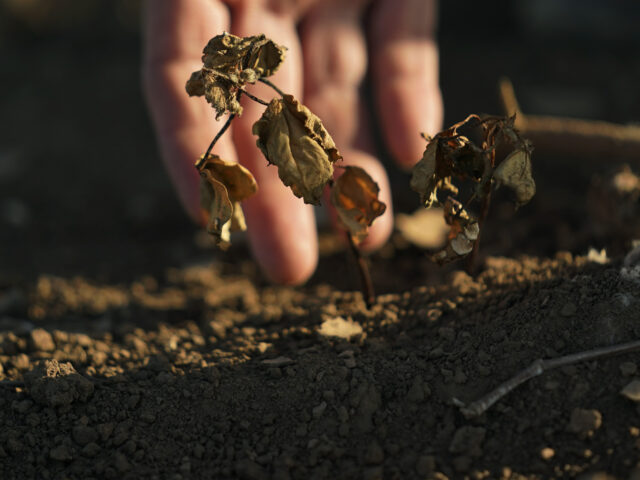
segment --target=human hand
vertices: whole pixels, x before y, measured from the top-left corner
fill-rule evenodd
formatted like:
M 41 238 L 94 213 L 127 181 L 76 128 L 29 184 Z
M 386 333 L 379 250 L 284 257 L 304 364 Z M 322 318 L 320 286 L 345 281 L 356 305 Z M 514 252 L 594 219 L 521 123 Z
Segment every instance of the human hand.
M 390 187 L 384 168 L 372 154 L 367 108 L 360 97 L 359 87 L 366 72 L 369 57 L 378 115 L 389 150 L 401 166 L 409 167 L 419 160 L 425 147 L 419 132 L 438 132 L 442 118 L 442 105 L 438 82 L 438 54 L 434 39 L 435 0 L 216 0 L 147 0 L 145 7 L 145 28 L 143 77 L 144 89 L 158 138 L 163 160 L 184 207 L 194 220 L 204 224 L 199 201 L 199 177 L 193 165 L 225 120 L 216 121 L 214 113 L 203 98 L 189 98 L 185 92 L 185 84 L 191 73 L 201 68 L 201 51 L 211 37 L 225 30 L 242 37 L 262 33 L 288 49 L 285 62 L 272 78 L 280 88 L 298 98 L 320 117 L 343 155 L 344 164 L 363 166 L 381 188 L 380 199 L 388 205 L 387 212 L 373 223 L 363 248 L 375 249 L 385 242 L 393 228 Z M 276 168 L 270 168 L 257 147 L 250 129 L 262 113 L 260 104 L 243 99 L 244 114 L 232 122 L 231 133 L 221 137 L 214 152 L 227 160 L 238 160 L 252 172 L 260 187 L 258 193 L 243 203 L 251 249 L 264 271 L 275 282 L 289 284 L 302 283 L 314 272 L 317 262 L 317 239 L 313 209 L 294 196 L 279 180 Z M 273 97 L 273 91 L 263 84 L 256 84 L 250 91 L 266 101 Z M 361 18 L 368 7 L 372 9 L 366 25 Z

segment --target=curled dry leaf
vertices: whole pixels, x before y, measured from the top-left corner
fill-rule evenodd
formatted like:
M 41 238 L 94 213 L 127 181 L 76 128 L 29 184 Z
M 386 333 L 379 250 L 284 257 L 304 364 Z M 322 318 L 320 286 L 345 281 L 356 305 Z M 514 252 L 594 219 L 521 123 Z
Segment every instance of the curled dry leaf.
M 237 163 L 224 160 L 215 155 L 210 155 L 206 158 L 200 158 L 196 165 L 201 177 L 201 206 L 207 213 L 209 218 L 207 226 L 207 231 L 216 238 L 217 245 L 224 247 L 229 245 L 230 238 L 230 232 L 247 230 L 240 202 L 256 193 L 258 188 L 253 175 L 245 168 Z
M 255 83 L 259 78 L 271 76 L 278 68 L 284 59 L 285 48 L 276 44 L 262 35 L 247 37 L 239 37 L 226 33 L 211 38 L 204 50 L 202 60 L 204 65 L 201 70 L 193 72 L 186 85 L 187 93 L 191 96 L 204 96 L 216 111 L 216 119 L 227 112 L 238 115 L 242 114 L 242 108 L 238 100 L 238 93 L 241 88 L 248 83 Z
M 448 262 L 459 259 L 467 255 L 472 251 L 479 234 L 479 227 L 478 222 L 467 213 L 459 202 L 450 197 L 445 201 L 444 208 L 445 221 L 450 227 L 445 248 L 433 255 L 433 259 L 440 264 L 448 263 Z
M 335 182 L 331 190 L 331 201 L 336 209 L 339 219 L 357 244 L 367 237 L 368 228 L 376 218 L 384 213 L 386 209 L 386 205 L 378 199 L 379 187 L 363 168 L 352 166 L 344 167 L 344 172 Z
M 494 179 L 498 182 L 498 186 L 504 185 L 511 189 L 515 194 L 516 205 L 520 206 L 529 202 L 536 192 L 536 186 L 532 176 L 532 172 L 530 154 L 527 149 L 519 149 L 514 151 L 506 158 L 505 158 L 495 170 L 493 174 Z
M 235 82 L 252 83 L 248 81 L 252 76 L 254 82 L 258 78 L 271 76 L 277 70 L 284 59 L 285 48 L 278 45 L 263 35 L 244 37 L 239 37 L 225 32 L 212 38 L 204 49 L 202 60 L 205 68 L 227 75 Z M 244 76 L 245 78 L 234 78 Z
M 238 87 L 231 82 L 224 78 L 217 76 L 214 73 L 204 70 L 193 72 L 186 85 L 186 91 L 191 96 L 204 96 L 216 111 L 216 120 L 226 112 L 233 114 L 240 115 L 243 111 L 237 97 Z
M 253 126 L 253 133 L 258 136 L 257 145 L 270 163 L 277 166 L 279 176 L 283 183 L 291 188 L 296 196 L 304 199 L 305 203 L 319 204 L 324 186 L 331 180 L 333 172 L 333 163 L 342 158 L 337 149 L 333 140 L 322 124 L 320 119 L 291 95 L 286 95 L 272 100 L 261 117 Z
M 422 158 L 414 167 L 412 171 L 412 176 L 410 182 L 410 187 L 420 195 L 421 201 L 426 208 L 430 208 L 437 203 L 437 189 L 438 179 L 436 173 L 436 155 L 438 148 L 438 141 L 434 138 L 428 144 Z

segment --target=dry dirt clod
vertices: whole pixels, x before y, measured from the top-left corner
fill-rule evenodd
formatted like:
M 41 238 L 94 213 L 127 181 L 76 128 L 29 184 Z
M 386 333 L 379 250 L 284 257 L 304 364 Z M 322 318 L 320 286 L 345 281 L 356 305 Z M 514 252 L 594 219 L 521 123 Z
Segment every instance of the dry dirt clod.
M 359 323 L 355 322 L 349 318 L 345 319 L 341 317 L 332 317 L 326 316 L 318 331 L 320 335 L 328 337 L 336 337 L 348 340 L 355 336 L 363 334 L 363 328 Z
M 70 462 L 73 458 L 72 450 L 68 446 L 64 445 L 60 445 L 50 450 L 50 454 L 51 459 L 64 462 Z
M 37 351 L 49 352 L 55 350 L 56 347 L 53 338 L 49 332 L 41 328 L 38 328 L 31 331 L 29 335 L 29 344 L 32 350 Z
M 486 433 L 486 429 L 481 427 L 475 427 L 467 425 L 459 428 L 455 433 L 449 447 L 449 451 L 452 453 L 465 453 L 476 458 L 482 454 L 482 445 L 484 441 Z
M 590 435 L 602 425 L 602 415 L 598 410 L 576 408 L 572 411 L 568 429 L 569 431 L 583 435 Z
M 92 442 L 95 442 L 98 438 L 98 433 L 94 428 L 83 425 L 76 425 L 72 430 L 72 437 L 75 442 L 82 446 L 84 446 Z
M 32 398 L 39 404 L 52 407 L 68 406 L 76 401 L 86 401 L 94 391 L 94 383 L 77 373 L 70 362 L 60 363 L 56 360 L 45 360 L 37 365 L 33 370 L 25 374 L 25 385 Z

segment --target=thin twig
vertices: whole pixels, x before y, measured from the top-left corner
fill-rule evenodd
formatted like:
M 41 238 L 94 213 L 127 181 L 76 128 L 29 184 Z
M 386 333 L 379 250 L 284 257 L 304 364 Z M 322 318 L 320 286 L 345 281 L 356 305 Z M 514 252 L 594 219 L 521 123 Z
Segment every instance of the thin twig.
M 484 223 L 488 215 L 491 202 L 491 183 L 490 178 L 485 182 L 484 189 L 484 195 L 482 199 L 480 214 L 478 218 L 478 224 L 479 230 L 478 235 L 474 242 L 472 250 L 467 261 L 466 270 L 469 275 L 473 274 L 476 266 L 477 260 Z M 489 157 L 485 157 L 486 167 L 491 169 L 493 171 L 495 164 L 495 154 L 494 141 L 492 140 L 490 145 L 486 145 L 491 148 L 490 150 Z M 472 196 L 475 196 L 475 191 Z
M 266 106 L 270 105 L 269 104 L 269 103 L 251 94 L 245 90 L 241 89 L 238 91 L 240 92 L 256 102 Z
M 531 141 L 537 150 L 602 159 L 607 159 L 613 157 L 622 157 L 640 161 L 640 126 L 618 124 L 600 121 L 550 116 L 530 115 L 523 113 L 518 103 L 511 80 L 504 78 L 499 82 L 499 92 L 505 113 L 510 116 L 516 113 L 515 127 L 526 137 Z
M 354 240 L 352 235 L 347 234 L 350 248 L 353 255 L 356 260 L 361 282 L 361 286 L 365 302 L 369 309 L 375 301 L 375 297 L 373 285 L 366 260 L 362 256 L 360 250 Z
M 235 114 L 230 114 L 225 123 L 218 133 L 215 136 L 208 147 L 203 157 L 206 160 L 214 146 L 220 138 L 225 132 L 229 127 L 232 121 L 235 117 Z M 196 162 L 196 167 L 198 167 L 200 162 Z
M 258 81 L 267 85 L 276 91 L 280 96 L 284 97 L 285 95 L 285 93 L 274 84 L 270 81 L 264 78 L 259 78 Z
M 478 400 L 466 405 L 455 398 L 453 403 L 460 407 L 461 412 L 468 418 L 479 416 L 486 411 L 494 404 L 510 392 L 523 383 L 532 378 L 540 375 L 544 372 L 552 369 L 577 363 L 640 350 L 640 339 L 622 344 L 594 349 L 553 359 L 540 359 L 536 360 L 528 367 L 518 373 Z

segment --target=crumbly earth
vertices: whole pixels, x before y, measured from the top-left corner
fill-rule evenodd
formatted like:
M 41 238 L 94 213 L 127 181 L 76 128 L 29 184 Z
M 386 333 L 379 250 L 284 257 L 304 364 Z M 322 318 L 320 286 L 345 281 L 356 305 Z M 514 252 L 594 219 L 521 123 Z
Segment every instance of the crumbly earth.
M 358 293 L 341 291 L 322 284 L 304 289 L 256 286 L 247 276 L 222 274 L 216 265 L 171 269 L 162 279 L 148 276 L 129 284 L 112 285 L 43 275 L 26 292 L 17 288 L 3 292 L 4 308 L 27 308 L 29 321 L 4 316 L 0 338 L 0 478 L 213 478 L 274 479 L 331 478 L 572 478 L 585 473 L 604 472 L 621 479 L 640 475 L 640 406 L 618 393 L 637 376 L 638 353 L 572 365 L 550 371 L 522 385 L 477 419 L 465 419 L 452 400 L 474 401 L 538 358 L 550 358 L 632 340 L 640 336 L 638 278 L 614 263 L 601 265 L 564 252 L 552 258 L 487 258 L 483 271 L 475 279 L 458 270 L 439 286 L 419 286 L 405 292 L 381 295 L 369 310 Z
M 551 370 L 519 386 L 478 418 L 467 420 L 456 403 L 475 401 L 535 361 L 640 339 L 640 286 L 637 270 L 623 269 L 622 260 L 633 238 L 640 238 L 637 212 L 592 188 L 624 161 L 614 154 L 596 161 L 533 151 L 533 171 L 539 190 L 531 203 L 516 212 L 500 191 L 493 199 L 476 271 L 469 277 L 461 264 L 440 268 L 396 233 L 389 244 L 370 259 L 378 302 L 368 309 L 356 291 L 358 279 L 339 241 L 324 233 L 318 270 L 307 286 L 293 288 L 268 285 L 239 237 L 227 253 L 214 252 L 184 216 L 161 164 L 139 86 L 140 39 L 134 1 L 67 1 L 64 8 L 45 8 L 46 2 L 0 2 L 0 78 L 7 95 L 0 95 L 0 451 L 0 479 L 47 478 L 267 479 L 562 478 L 638 480 L 640 476 L 640 412 L 639 403 L 640 353 L 634 352 Z M 550 36 L 517 14 L 517 2 L 501 2 L 498 9 L 470 0 L 440 3 L 441 78 L 447 126 L 473 113 L 501 111 L 493 92 L 501 74 L 511 76 L 525 112 L 589 117 L 624 123 L 639 119 L 637 48 L 628 35 L 574 37 L 573 42 Z M 407 188 L 409 177 L 388 162 L 396 211 L 412 212 L 419 199 Z M 599 263 L 584 257 L 591 247 L 606 248 L 611 260 Z M 568 19 L 574 31 L 580 17 Z

